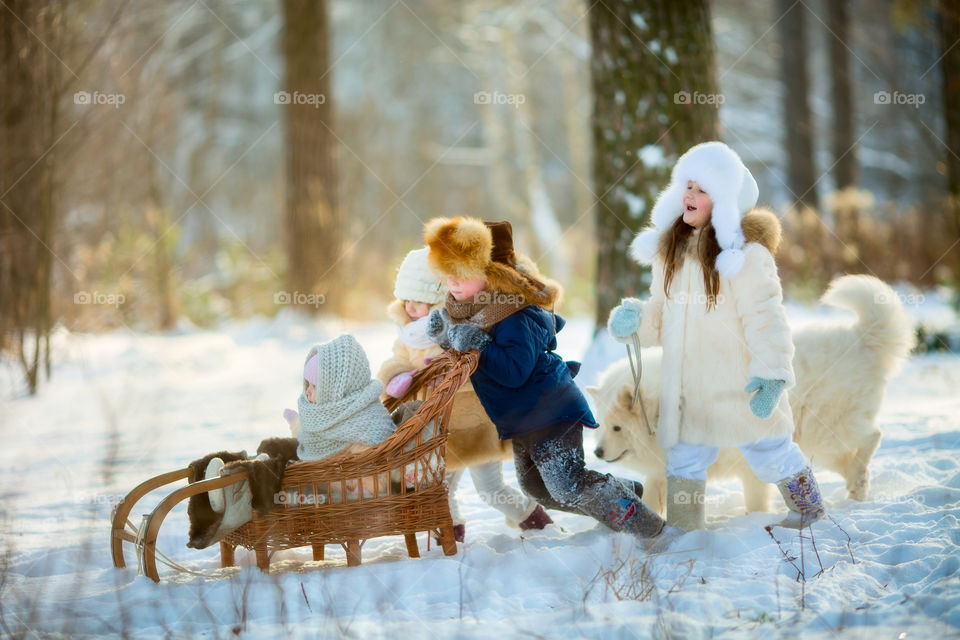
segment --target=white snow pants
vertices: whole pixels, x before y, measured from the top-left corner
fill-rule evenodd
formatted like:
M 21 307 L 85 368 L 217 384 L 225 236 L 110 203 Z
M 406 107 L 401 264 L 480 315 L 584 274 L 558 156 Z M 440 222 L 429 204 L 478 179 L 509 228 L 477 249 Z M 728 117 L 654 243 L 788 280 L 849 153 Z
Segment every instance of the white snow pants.
M 773 483 L 793 475 L 809 466 L 807 460 L 797 444 L 788 435 L 780 438 L 770 438 L 740 446 L 740 450 L 753 471 L 762 482 Z M 719 450 L 715 447 L 687 444 L 680 442 L 665 453 L 666 476 L 705 481 L 707 468 L 718 458 Z
M 516 527 L 532 514 L 537 505 L 535 501 L 525 494 L 505 484 L 502 472 L 502 462 L 496 461 L 468 468 L 476 491 L 483 502 L 503 513 L 509 525 Z M 457 486 L 465 470 L 459 470 L 448 473 L 446 478 L 449 489 L 449 505 L 454 524 L 464 524 L 465 521 L 460 513 L 458 503 L 455 495 Z

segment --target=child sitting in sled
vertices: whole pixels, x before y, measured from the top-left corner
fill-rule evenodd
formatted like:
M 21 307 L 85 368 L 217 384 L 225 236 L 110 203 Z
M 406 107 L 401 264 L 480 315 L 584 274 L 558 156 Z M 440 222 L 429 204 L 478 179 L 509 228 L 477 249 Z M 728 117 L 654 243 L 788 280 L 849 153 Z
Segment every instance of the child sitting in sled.
M 252 474 L 258 467 L 236 467 L 247 462 L 270 464 L 273 473 L 264 474 L 275 480 L 289 461 L 315 461 L 341 454 L 360 454 L 386 439 L 417 410 L 418 402 L 406 402 L 391 415 L 380 401 L 382 384 L 371 378 L 369 363 L 362 348 L 352 335 L 342 335 L 337 338 L 315 346 L 308 352 L 303 371 L 303 389 L 298 401 L 299 413 L 292 411 L 297 438 L 272 438 L 261 444 L 261 449 L 269 443 L 273 454 L 262 453 L 255 458 L 247 459 L 246 453 L 230 454 L 223 452 L 207 456 L 191 465 L 203 470 L 203 478 L 210 479 L 242 470 Z M 203 548 L 221 539 L 251 519 L 255 493 L 249 481 L 206 492 L 206 505 L 194 506 L 189 547 Z M 329 488 L 329 495 L 323 490 L 316 497 L 321 502 L 350 502 L 360 497 L 374 498 L 377 488 L 371 476 L 344 483 L 333 483 Z M 260 507 L 274 508 L 281 502 L 297 505 L 312 504 L 313 495 L 279 494 L 265 500 L 262 490 L 256 492 Z M 403 474 L 398 471 L 381 473 L 377 480 L 380 496 L 386 495 L 392 484 L 398 484 Z M 406 479 L 408 487 L 415 487 L 419 478 L 411 468 Z M 431 438 L 434 432 L 433 422 L 424 427 L 424 438 Z M 280 449 L 289 452 L 278 460 L 269 460 Z
M 313 347 L 307 355 L 303 373 L 303 391 L 298 399 L 299 430 L 297 434 L 299 459 L 305 461 L 318 460 L 342 453 L 358 454 L 380 443 L 392 434 L 396 427 L 389 413 L 379 400 L 383 385 L 371 378 L 369 363 L 363 349 L 352 335 L 346 334 L 335 339 Z M 348 499 L 354 496 L 349 494 L 362 489 L 364 497 L 374 497 L 374 479 L 370 477 L 362 479 L 362 487 L 348 486 Z M 380 482 L 381 489 L 385 489 L 386 483 Z
M 284 414 L 291 424 L 291 431 L 298 440 L 297 454 L 300 460 L 318 460 L 342 453 L 358 454 L 381 442 L 416 410 L 415 403 L 405 403 L 392 417 L 380 401 L 383 385 L 370 376 L 369 363 L 362 348 L 351 335 L 343 335 L 335 340 L 313 347 L 307 355 L 303 373 L 303 390 L 298 400 L 298 412 L 287 409 Z M 361 489 L 365 498 L 374 497 L 374 479 L 368 476 L 359 487 L 356 482 L 347 483 L 347 500 L 355 500 Z M 410 468 L 404 473 L 394 472 L 390 480 L 399 484 L 402 475 L 408 489 L 415 487 L 417 482 L 416 469 Z M 378 482 L 380 495 L 386 495 L 389 480 L 385 477 Z M 339 485 L 330 488 L 335 494 L 332 498 L 334 502 L 342 500 Z M 433 437 L 433 423 L 425 429 L 424 438 Z

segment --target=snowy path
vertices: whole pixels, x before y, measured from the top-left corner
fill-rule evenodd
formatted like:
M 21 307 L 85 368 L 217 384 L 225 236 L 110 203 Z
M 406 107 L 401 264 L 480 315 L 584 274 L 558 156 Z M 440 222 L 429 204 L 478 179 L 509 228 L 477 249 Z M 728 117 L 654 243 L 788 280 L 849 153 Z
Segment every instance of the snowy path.
M 92 336 L 58 334 L 55 379 L 34 398 L 16 396 L 17 372 L 9 362 L 0 367 L 0 420 L 5 446 L 0 449 L 0 531 L 3 560 L 0 590 L 0 634 L 133 635 L 140 637 L 187 636 L 314 637 L 484 637 L 528 634 L 555 637 L 750 637 L 754 635 L 822 637 L 946 637 L 960 634 L 960 356 L 927 356 L 913 359 L 891 386 L 879 418 L 885 437 L 872 465 L 873 483 L 867 503 L 847 501 L 840 477 L 824 471 L 819 477 L 832 514 L 852 539 L 828 522 L 813 527 L 823 574 L 809 541 L 802 546 L 806 577 L 803 611 L 796 570 L 762 528 L 774 514 L 741 515 L 743 502 L 735 482 L 710 485 L 707 531 L 686 534 L 658 555 L 650 556 L 632 539 L 599 529 L 587 518 L 554 513 L 563 529 L 521 534 L 480 501 L 470 482 L 460 483 L 469 541 L 450 559 L 420 536 L 422 560 L 408 560 L 402 539 L 372 539 L 364 548 L 364 566 L 347 570 L 343 552 L 328 546 L 325 563 L 312 563 L 308 548 L 275 554 L 273 575 L 259 573 L 252 554 L 238 549 L 240 568 L 218 571 L 217 551 L 186 549 L 186 512 L 181 506 L 167 519 L 158 548 L 187 566 L 225 576 L 215 581 L 161 569 L 162 585 L 111 565 L 107 543 L 111 505 L 137 482 L 219 448 L 255 448 L 261 438 L 286 434 L 281 409 L 295 405 L 299 367 L 308 345 L 344 331 L 344 325 L 311 325 L 283 316 L 273 321 L 252 321 L 218 330 L 159 336 L 121 332 Z M 377 367 L 394 337 L 390 326 L 345 327 L 356 334 Z M 589 323 L 575 320 L 560 341 L 565 357 L 581 355 L 589 337 Z M 797 533 L 776 529 L 786 553 L 800 555 Z M 133 515 L 136 519 L 160 498 L 153 494 Z M 507 464 L 504 475 L 515 485 L 513 465 Z M 595 469 L 613 470 L 587 454 Z

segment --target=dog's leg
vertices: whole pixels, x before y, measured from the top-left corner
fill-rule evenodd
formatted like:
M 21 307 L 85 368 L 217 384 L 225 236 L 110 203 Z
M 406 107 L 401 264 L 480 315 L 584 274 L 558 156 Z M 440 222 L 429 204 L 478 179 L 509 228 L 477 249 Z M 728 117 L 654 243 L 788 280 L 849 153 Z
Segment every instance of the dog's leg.
M 862 438 L 850 464 L 847 468 L 847 472 L 844 474 L 850 499 L 860 501 L 865 501 L 870 479 L 868 466 L 880 442 L 882 435 L 878 429 Z
M 748 471 L 740 476 L 743 486 L 744 498 L 746 509 L 748 513 L 759 512 L 767 512 L 769 503 L 769 493 L 770 485 L 759 480 L 754 473 Z
M 664 518 L 666 511 L 666 502 L 667 484 L 665 475 L 665 471 L 661 469 L 656 473 L 650 474 L 645 477 L 644 483 L 644 492 L 641 500 L 652 510 Z

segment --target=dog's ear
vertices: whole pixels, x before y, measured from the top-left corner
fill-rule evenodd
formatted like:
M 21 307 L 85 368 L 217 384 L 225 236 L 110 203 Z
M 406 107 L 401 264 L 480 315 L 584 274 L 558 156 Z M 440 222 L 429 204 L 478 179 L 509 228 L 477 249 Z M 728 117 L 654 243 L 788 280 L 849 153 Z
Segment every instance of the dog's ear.
M 599 402 L 600 398 L 599 394 L 600 390 L 600 387 L 594 386 L 588 386 L 584 388 L 594 401 Z
M 629 411 L 632 407 L 633 403 L 633 393 L 631 388 L 627 387 L 623 387 L 617 397 L 617 405 Z

